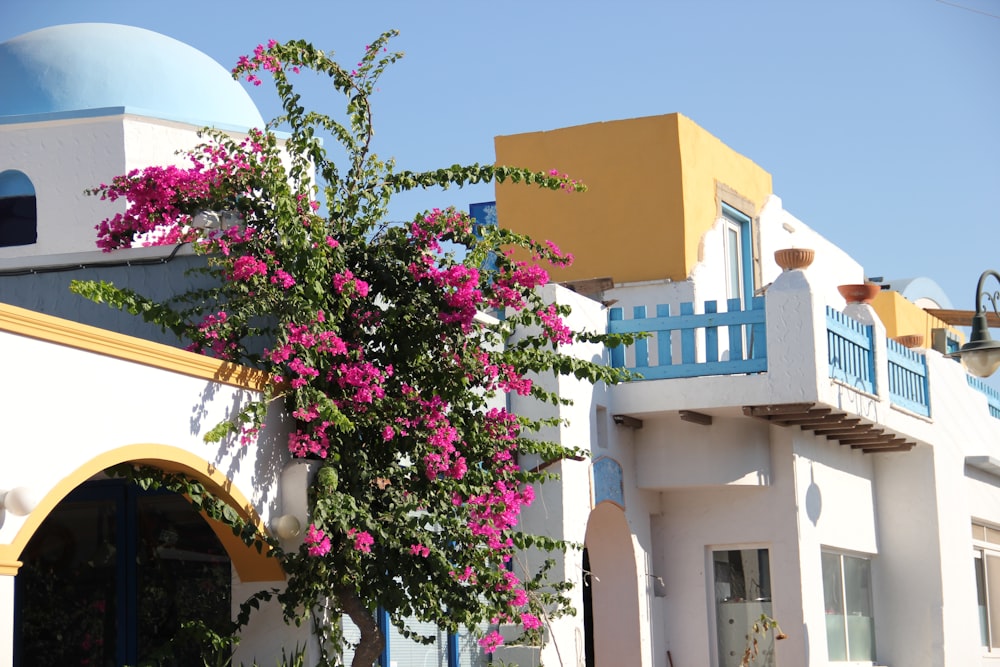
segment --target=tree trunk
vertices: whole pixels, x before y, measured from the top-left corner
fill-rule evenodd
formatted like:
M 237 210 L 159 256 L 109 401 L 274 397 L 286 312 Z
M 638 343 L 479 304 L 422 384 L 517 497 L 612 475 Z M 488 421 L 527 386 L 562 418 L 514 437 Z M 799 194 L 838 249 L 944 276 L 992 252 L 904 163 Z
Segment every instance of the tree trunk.
M 378 659 L 384 649 L 384 637 L 374 616 L 363 604 L 355 591 L 344 588 L 339 588 L 334 591 L 342 609 L 351 619 L 360 630 L 360 641 L 353 658 L 352 667 L 371 667 Z

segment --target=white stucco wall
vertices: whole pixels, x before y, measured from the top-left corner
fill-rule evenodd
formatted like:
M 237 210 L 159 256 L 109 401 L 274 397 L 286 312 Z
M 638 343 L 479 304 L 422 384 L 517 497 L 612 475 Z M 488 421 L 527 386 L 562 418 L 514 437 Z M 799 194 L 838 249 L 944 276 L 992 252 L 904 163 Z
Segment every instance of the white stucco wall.
M 95 250 L 94 226 L 102 219 L 118 210 L 96 197 L 84 197 L 82 192 L 125 172 L 125 156 L 122 149 L 124 132 L 122 117 L 101 117 L 0 125 L 0 171 L 15 169 L 25 173 L 32 181 L 37 196 L 38 242 L 32 245 L 0 248 L 0 258 L 25 257 Z
M 760 211 L 760 248 L 762 285 L 770 285 L 781 271 L 774 259 L 774 251 L 786 248 L 814 249 L 815 253 L 814 263 L 808 269 L 810 281 L 815 287 L 819 299 L 841 310 L 845 302 L 835 287 L 841 284 L 855 284 L 863 282 L 866 277 L 865 269 L 843 249 L 834 244 L 783 208 L 781 197 L 771 194 Z
M 644 429 L 631 432 L 638 484 L 652 493 L 661 490 L 661 510 L 651 509 L 653 570 L 666 572 L 667 597 L 652 602 L 654 619 L 661 607 L 664 643 L 676 664 L 711 664 L 715 644 L 706 555 L 711 548 L 767 546 L 771 551 L 775 614 L 790 638 L 778 645 L 779 664 L 828 664 L 820 555 L 824 549 L 871 558 L 878 665 L 992 664 L 979 647 L 970 532 L 971 518 L 1000 526 L 1000 478 L 965 465 L 965 456 L 1000 456 L 1000 421 L 989 415 L 985 397 L 968 387 L 961 367 L 933 351 L 926 351 L 930 381 L 931 417 L 920 417 L 890 404 L 884 330 L 870 306 L 844 306 L 835 285 L 863 278 L 857 263 L 847 279 L 839 268 L 824 272 L 822 265 L 776 275 L 767 292 L 768 372 L 757 376 L 727 376 L 639 382 L 611 389 L 611 411 L 644 419 Z M 852 413 L 918 443 L 910 452 L 865 454 L 795 427 L 770 426 L 741 416 L 741 406 L 811 402 Z M 828 303 L 875 327 L 878 388 L 869 395 L 827 377 L 825 309 Z M 741 488 L 740 466 L 752 460 L 765 443 L 771 472 L 768 487 Z M 711 427 L 680 422 L 676 410 L 704 411 L 714 418 Z M 665 664 L 654 650 L 654 665 Z M 630 286 L 618 286 L 617 294 L 625 294 Z
M 0 472 L 0 488 L 28 486 L 44 497 L 56 484 L 97 455 L 134 444 L 156 444 L 179 448 L 219 467 L 247 497 L 265 520 L 275 507 L 275 478 L 287 456 L 276 446 L 280 433 L 272 428 L 263 435 L 262 446 L 248 450 L 232 443 L 209 445 L 202 440 L 205 433 L 251 399 L 252 393 L 228 386 L 109 357 L 42 342 L 14 334 L 0 333 L 0 341 L 8 357 L 10 376 L 18 379 L 0 386 L 0 403 L 4 412 L 4 464 Z M 24 521 L 8 515 L 0 529 L 0 543 L 9 543 Z M 41 359 L 48 373 L 38 372 Z
M 92 461 L 114 459 L 116 450 L 157 452 L 173 457 L 180 451 L 212 464 L 232 482 L 231 490 L 246 497 L 265 525 L 283 510 L 278 495 L 279 473 L 288 459 L 286 443 L 288 425 L 276 413 L 254 443 L 245 447 L 232 442 L 221 445 L 207 445 L 202 438 L 213 425 L 232 416 L 254 393 L 223 384 L 0 331 L 0 344 L 7 355 L 7 381 L 0 388 L 0 411 L 4 425 L 0 490 L 27 486 L 40 501 L 56 501 L 69 490 L 63 482 L 79 469 L 93 467 Z M 280 655 L 281 646 L 292 647 L 309 632 L 283 626 L 262 632 L 280 613 L 276 605 L 263 611 L 241 643 L 237 656 L 250 661 L 255 655 L 263 664 L 272 664 Z M 8 647 L 0 652 L 0 666 L 11 665 L 8 639 L 12 634 L 13 576 L 0 576 L 0 645 Z M 0 546 L 11 544 L 28 519 L 0 510 Z M 281 582 L 241 582 L 234 569 L 233 605 L 238 605 L 253 592 Z M 284 638 L 276 643 L 276 632 Z
M 38 227 L 38 242 L 31 245 L 0 248 L 0 260 L 18 258 L 39 258 L 55 255 L 93 252 L 97 249 L 95 227 L 101 221 L 124 209 L 124 201 L 108 202 L 82 193 L 133 169 L 154 165 L 187 164 L 176 152 L 194 147 L 200 140 L 197 134 L 201 128 L 180 123 L 126 114 L 109 116 L 36 121 L 28 123 L 0 124 L 0 173 L 11 168 L 25 173 L 31 180 L 36 192 Z

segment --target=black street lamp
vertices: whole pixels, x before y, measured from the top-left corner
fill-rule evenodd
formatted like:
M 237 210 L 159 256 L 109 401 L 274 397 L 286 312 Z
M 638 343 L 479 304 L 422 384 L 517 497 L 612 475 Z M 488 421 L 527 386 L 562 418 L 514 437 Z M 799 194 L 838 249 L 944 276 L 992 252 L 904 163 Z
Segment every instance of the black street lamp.
M 984 282 L 988 276 L 993 276 L 1000 284 L 1000 273 L 993 270 L 987 270 L 982 273 L 977 284 L 976 301 L 976 311 L 972 321 L 972 329 L 969 341 L 957 352 L 947 355 L 959 358 L 968 372 L 979 377 L 988 377 L 1000 368 L 1000 342 L 993 340 L 989 332 L 985 307 L 985 301 L 989 300 L 995 313 L 999 315 L 998 306 L 1000 299 L 1000 290 L 989 293 L 983 293 Z

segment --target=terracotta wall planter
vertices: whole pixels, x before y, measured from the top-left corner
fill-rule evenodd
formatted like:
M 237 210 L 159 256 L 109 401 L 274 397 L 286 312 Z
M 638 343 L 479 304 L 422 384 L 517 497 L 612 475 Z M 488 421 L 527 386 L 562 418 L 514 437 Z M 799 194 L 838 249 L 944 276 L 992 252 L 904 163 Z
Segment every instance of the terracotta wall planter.
M 870 303 L 881 290 L 881 286 L 877 283 L 868 282 L 861 284 L 851 284 L 839 285 L 837 288 L 839 292 L 848 303 Z
M 893 339 L 905 348 L 917 348 L 923 345 L 924 335 L 914 334 L 904 335 L 897 336 Z
M 774 251 L 775 262 L 784 270 L 804 269 L 811 265 L 814 259 L 815 252 L 813 249 L 795 248 L 788 248 Z

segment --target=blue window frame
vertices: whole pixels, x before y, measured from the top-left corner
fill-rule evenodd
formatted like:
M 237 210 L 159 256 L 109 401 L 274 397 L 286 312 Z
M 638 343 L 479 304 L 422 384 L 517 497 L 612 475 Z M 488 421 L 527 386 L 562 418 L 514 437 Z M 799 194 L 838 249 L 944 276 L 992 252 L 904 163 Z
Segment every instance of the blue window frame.
M 490 664 L 489 657 L 482 650 L 472 635 L 466 634 L 449 634 L 437 628 L 432 624 L 413 621 L 410 625 L 411 629 L 426 636 L 436 636 L 436 641 L 431 644 L 421 644 L 403 637 L 389 621 L 388 613 L 379 608 L 376 615 L 376 620 L 385 638 L 385 645 L 378 661 L 379 667 L 486 667 Z M 344 634 L 346 639 L 356 641 L 358 638 L 357 629 L 345 618 Z M 349 662 L 352 657 L 351 651 L 345 651 L 345 662 Z
M 475 220 L 473 231 L 477 238 L 481 240 L 484 235 L 483 229 L 498 226 L 498 223 L 495 200 L 489 202 L 473 203 L 469 205 L 470 216 Z M 484 261 L 482 267 L 485 270 L 495 270 L 497 267 L 497 259 L 495 254 L 491 252 Z
M 17 170 L 0 171 L 0 247 L 29 245 L 37 242 L 37 207 L 34 187 L 27 175 Z
M 726 277 L 727 299 L 740 298 L 743 304 L 749 303 L 753 296 L 754 290 L 753 257 L 752 249 L 751 220 L 749 216 L 723 202 L 721 208 L 725 222 L 724 235 L 724 245 L 726 264 Z
M 118 480 L 88 482 L 68 495 L 43 521 L 21 555 L 24 563 L 15 580 L 14 666 L 21 667 L 40 665 L 149 665 L 201 664 L 202 658 L 213 660 L 183 629 L 191 621 L 201 621 L 217 632 L 227 631 L 231 616 L 231 561 L 212 529 L 191 505 L 176 493 L 144 491 Z

